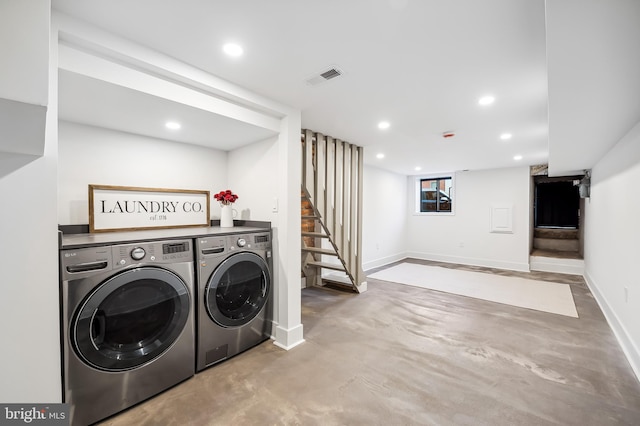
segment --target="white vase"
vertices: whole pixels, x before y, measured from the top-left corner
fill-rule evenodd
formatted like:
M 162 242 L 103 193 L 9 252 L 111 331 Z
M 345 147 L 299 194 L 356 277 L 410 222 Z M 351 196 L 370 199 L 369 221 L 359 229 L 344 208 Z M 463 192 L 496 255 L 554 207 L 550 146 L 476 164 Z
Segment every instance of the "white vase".
M 222 205 L 221 210 L 220 227 L 227 228 L 232 227 L 234 226 L 233 219 L 233 210 L 231 205 Z

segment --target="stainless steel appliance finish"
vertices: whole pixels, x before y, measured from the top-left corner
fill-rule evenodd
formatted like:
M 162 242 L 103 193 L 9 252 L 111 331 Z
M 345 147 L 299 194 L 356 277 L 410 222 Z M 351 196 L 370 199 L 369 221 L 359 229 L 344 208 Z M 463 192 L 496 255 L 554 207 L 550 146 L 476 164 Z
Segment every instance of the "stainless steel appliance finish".
M 273 319 L 271 265 L 271 231 L 264 232 L 237 234 L 225 236 L 210 236 L 196 239 L 197 261 L 196 273 L 198 290 L 196 371 L 200 371 L 216 363 L 231 357 L 256 345 L 270 337 Z
M 62 312 L 63 400 L 70 404 L 71 425 L 86 425 L 103 419 L 150 397 L 190 377 L 195 373 L 194 294 L 194 262 L 193 239 L 135 243 L 60 250 Z

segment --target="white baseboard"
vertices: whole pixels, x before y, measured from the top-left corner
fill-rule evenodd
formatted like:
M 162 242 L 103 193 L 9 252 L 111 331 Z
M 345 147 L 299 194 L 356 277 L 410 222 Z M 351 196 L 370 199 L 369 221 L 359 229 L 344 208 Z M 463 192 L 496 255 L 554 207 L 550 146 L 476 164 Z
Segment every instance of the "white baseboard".
M 640 380 L 640 351 L 622 323 L 619 320 L 615 312 L 610 306 L 603 294 L 599 291 L 598 286 L 590 275 L 586 272 L 584 277 L 588 287 L 593 295 L 620 345 L 639 382 Z
M 383 266 L 402 260 L 407 258 L 407 253 L 399 253 L 393 255 L 384 257 L 382 258 L 367 262 L 363 264 L 363 270 L 366 271 Z
M 584 261 L 580 259 L 571 259 L 555 258 L 536 256 L 530 256 L 530 270 L 537 271 L 561 273 L 584 276 Z
M 289 350 L 297 346 L 305 341 L 303 337 L 303 326 L 304 325 L 300 324 L 296 326 L 289 329 L 286 329 L 278 325 L 275 330 L 274 343 L 277 346 L 286 350 Z
M 500 261 L 488 259 L 481 259 L 455 256 L 443 255 L 431 253 L 409 252 L 407 255 L 408 258 L 413 258 L 423 260 L 427 260 L 468 265 L 510 270 L 524 272 L 530 272 L 529 263 L 521 263 L 504 261 Z

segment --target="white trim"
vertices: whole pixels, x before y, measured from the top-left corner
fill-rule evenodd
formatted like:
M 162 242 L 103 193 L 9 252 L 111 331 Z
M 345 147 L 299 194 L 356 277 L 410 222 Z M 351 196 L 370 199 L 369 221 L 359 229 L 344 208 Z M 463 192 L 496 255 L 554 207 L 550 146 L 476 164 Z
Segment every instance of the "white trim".
M 508 262 L 489 259 L 483 259 L 443 255 L 432 253 L 408 252 L 407 257 L 423 260 L 439 261 L 442 262 L 459 264 L 473 266 L 477 266 L 525 272 L 530 272 L 529 263 Z
M 300 324 L 290 329 L 285 329 L 279 326 L 276 327 L 276 332 L 274 337 L 274 345 L 286 350 L 289 350 L 305 342 L 303 338 L 303 326 L 304 325 Z
M 407 253 L 400 253 L 389 256 L 368 262 L 362 266 L 365 272 L 370 270 L 376 268 L 397 262 L 403 260 L 407 258 Z
M 530 256 L 530 269 L 533 271 L 538 271 L 560 273 L 575 275 L 584 275 L 584 261 L 580 259 L 573 259 L 553 258 L 537 256 Z
M 638 381 L 640 381 L 640 351 L 625 328 L 622 322 L 620 322 L 614 310 L 610 306 L 603 294 L 598 290 L 598 286 L 589 274 L 585 273 L 584 277 L 587 285 L 594 297 L 605 317 L 608 323 L 623 351 Z

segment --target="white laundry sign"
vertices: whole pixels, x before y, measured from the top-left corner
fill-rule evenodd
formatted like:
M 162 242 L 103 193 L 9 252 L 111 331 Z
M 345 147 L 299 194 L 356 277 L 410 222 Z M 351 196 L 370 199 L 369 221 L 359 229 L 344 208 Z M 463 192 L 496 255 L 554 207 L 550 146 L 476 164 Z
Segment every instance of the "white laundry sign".
M 128 230 L 208 226 L 210 222 L 210 196 L 209 191 L 170 189 L 128 187 L 101 185 L 89 185 L 89 206 L 90 232 L 102 232 Z

